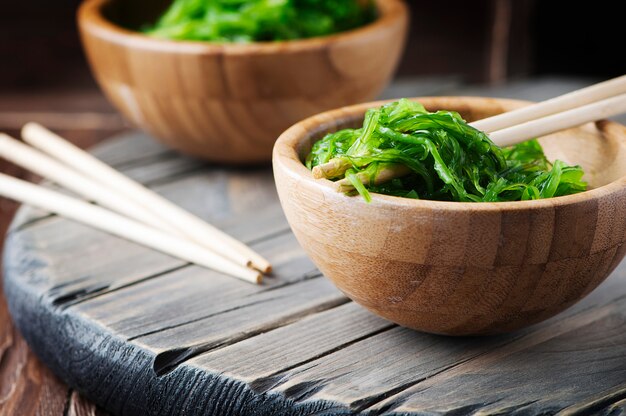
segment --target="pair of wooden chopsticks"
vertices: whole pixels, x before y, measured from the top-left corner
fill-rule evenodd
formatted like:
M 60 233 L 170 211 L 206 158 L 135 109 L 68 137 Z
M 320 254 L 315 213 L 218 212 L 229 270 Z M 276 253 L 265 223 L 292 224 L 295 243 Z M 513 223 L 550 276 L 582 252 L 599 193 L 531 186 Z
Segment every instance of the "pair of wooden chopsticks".
M 500 146 L 508 146 L 594 121 L 621 114 L 626 112 L 626 75 L 584 88 L 558 97 L 482 120 L 477 121 L 470 124 L 477 129 L 487 133 L 493 142 Z
M 626 113 L 626 75 L 588 87 L 545 101 L 471 123 L 470 125 L 488 134 L 491 140 L 499 146 L 510 146 L 528 140 L 616 115 Z M 338 177 L 352 165 L 348 160 L 341 158 L 331 160 L 325 164 L 317 166 L 313 169 L 313 176 L 317 179 Z M 375 179 L 375 184 L 379 185 L 406 175 L 410 173 L 410 169 L 403 165 L 391 165 L 380 170 Z M 355 190 L 352 184 L 347 178 L 335 182 L 336 189 L 340 192 L 349 192 Z M 364 184 L 368 184 L 370 180 L 369 175 L 361 175 L 360 179 Z
M 0 134 L 0 156 L 11 162 L 43 177 L 100 205 L 98 206 L 0 173 L 0 195 L 74 220 L 146 246 L 189 262 L 202 266 L 254 283 L 262 283 L 262 274 L 271 272 L 271 263 L 245 245 L 131 179 L 38 124 L 28 123 L 22 130 L 22 137 L 29 146 L 5 134 Z

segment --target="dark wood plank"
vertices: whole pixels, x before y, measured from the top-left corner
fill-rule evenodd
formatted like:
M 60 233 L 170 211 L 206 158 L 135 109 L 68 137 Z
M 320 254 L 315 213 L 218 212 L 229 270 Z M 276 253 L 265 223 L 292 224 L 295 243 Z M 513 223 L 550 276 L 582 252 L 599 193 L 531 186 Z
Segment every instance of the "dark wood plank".
M 259 333 L 286 325 L 308 315 L 334 307 L 347 302 L 346 298 L 331 284 L 326 279 L 316 278 L 305 282 L 247 296 L 244 300 L 240 300 L 230 308 L 216 311 L 193 319 L 182 314 L 183 323 L 172 325 L 147 333 L 143 331 L 131 338 L 136 342 L 160 354 L 181 349 L 191 349 L 193 354 L 197 354 L 237 339 L 244 339 Z M 128 335 L 125 331 L 118 330 L 122 336 Z
M 137 338 L 143 334 L 157 332 L 161 329 L 177 326 L 241 306 L 258 301 L 257 297 L 264 293 L 271 292 L 276 296 L 280 295 L 279 289 L 317 277 L 319 274 L 308 258 L 301 253 L 291 233 L 281 237 L 258 245 L 259 251 L 277 259 L 275 273 L 261 286 L 246 284 L 212 271 L 192 266 L 159 275 L 152 279 L 136 282 L 141 284 L 130 285 L 119 291 L 103 291 L 96 298 L 88 299 L 74 305 L 70 302 L 68 310 L 87 314 L 129 338 Z M 162 290 L 166 290 L 170 295 L 155 302 L 155 298 Z M 176 313 L 168 313 L 173 307 Z M 116 314 L 111 314 L 110 310 L 116 310 Z M 133 304 L 141 307 L 131 308 Z M 209 304 L 206 299 L 212 299 Z M 184 308 L 179 307 L 184 303 Z
M 201 355 L 189 361 L 189 365 L 197 366 L 212 372 L 221 372 L 229 376 L 250 383 L 256 391 L 267 391 L 272 383 L 276 383 L 286 368 L 298 368 L 322 356 L 330 354 L 353 343 L 363 341 L 375 335 L 392 329 L 396 326 L 369 313 L 359 306 L 351 302 L 332 309 L 311 315 L 294 323 Z
M 584 405 L 589 413 L 610 407 L 615 401 L 626 399 L 626 367 L 623 362 L 626 349 L 626 335 L 623 330 L 626 323 L 626 299 L 623 295 L 620 300 L 588 312 L 567 321 L 556 327 L 545 328 L 493 353 L 462 363 L 450 370 L 439 374 L 382 403 L 379 409 L 396 411 L 402 413 L 436 412 L 440 414 L 450 414 L 461 411 L 472 412 L 480 410 L 481 414 L 507 414 L 515 411 L 521 414 L 555 413 L 569 407 L 573 403 L 592 402 L 594 406 Z M 463 394 L 471 389 L 472 395 Z M 609 396 L 610 391 L 619 392 Z
M 621 387 L 611 391 L 609 391 L 597 396 L 586 402 L 575 405 L 562 410 L 558 414 L 561 416 L 582 416 L 595 413 L 595 414 L 603 416 L 616 415 L 622 415 L 626 413 L 626 399 L 622 399 L 626 394 L 626 388 Z
M 548 395 L 527 413 L 535 414 L 551 408 L 560 408 L 581 398 L 601 393 L 613 383 L 622 384 L 623 376 L 616 363 L 626 355 L 626 347 L 620 337 L 621 318 L 611 314 L 611 310 L 620 314 L 625 310 L 626 265 L 623 265 L 614 278 L 587 300 L 548 322 L 509 336 L 473 339 L 469 338 L 454 339 L 421 334 L 399 327 L 380 334 L 375 333 L 362 339 L 346 337 L 351 331 L 353 322 L 362 312 L 347 305 L 280 329 L 198 357 L 189 362 L 211 371 L 223 371 L 235 378 L 248 381 L 256 391 L 278 393 L 300 400 L 340 401 L 354 410 L 363 410 L 381 402 L 373 408 L 377 413 L 392 410 L 401 403 L 410 401 L 415 395 L 431 406 L 407 408 L 407 412 L 451 413 L 462 406 L 455 406 L 454 398 L 467 398 L 463 391 L 472 391 L 474 385 L 484 385 L 484 391 L 473 397 L 478 401 L 487 396 L 487 390 L 495 396 L 494 402 L 513 403 L 504 394 L 520 385 L 536 386 L 529 390 L 528 396 L 542 397 L 536 391 L 549 379 L 554 383 L 548 391 L 557 391 L 569 381 L 579 382 L 591 368 L 597 377 L 605 377 L 604 381 L 591 383 L 585 391 L 571 387 L 569 396 Z M 604 344 L 611 357 L 601 369 L 595 369 L 595 361 L 587 366 L 575 357 L 580 351 L 571 350 L 572 359 L 558 354 L 569 351 L 565 344 L 576 338 L 579 349 L 599 358 L 599 347 Z M 474 371 L 485 368 L 480 374 L 466 380 L 460 376 L 454 378 L 459 368 Z M 561 347 L 551 350 L 554 363 L 550 367 L 541 352 L 555 343 Z M 342 333 L 332 344 L 310 342 L 318 339 L 327 340 L 327 331 Z M 606 327 L 605 320 L 612 320 L 615 330 L 602 338 L 596 335 Z M 507 368 L 509 357 L 516 353 L 523 354 L 523 359 L 516 362 L 517 368 Z M 562 372 L 571 372 L 573 376 L 563 379 L 552 375 L 554 365 Z M 503 409 L 485 404 L 479 410 L 495 414 Z M 443 403 L 437 400 L 446 391 L 453 391 Z M 532 376 L 525 380 L 512 379 L 511 373 L 527 377 Z M 483 365 L 484 360 L 490 363 L 495 358 L 499 359 L 492 365 Z M 323 320 L 333 322 L 334 326 L 322 325 Z M 539 373 L 524 372 L 524 366 Z M 317 355 L 322 357 L 314 360 L 306 359 Z M 424 390 L 435 391 L 424 396 Z M 606 306 L 599 308 L 591 308 L 598 304 Z M 250 360 L 242 363 L 242 356 Z M 379 328 L 372 326 L 372 333 Z
M 46 257 L 38 260 L 38 266 L 30 271 L 30 278 L 24 277 L 26 283 L 31 283 L 42 296 L 46 294 L 49 302 L 54 303 L 59 299 L 85 291 L 89 293 L 95 290 L 102 290 L 115 282 L 119 285 L 141 279 L 167 270 L 185 265 L 183 262 L 157 252 L 151 251 L 122 239 L 111 238 L 105 233 L 93 233 L 86 227 L 75 223 L 65 222 L 61 219 L 55 218 L 38 224 L 31 229 L 11 233 L 7 238 L 7 245 L 21 246 L 32 253 L 40 250 L 50 244 L 51 251 Z M 11 260 L 12 248 L 8 247 L 5 255 L 6 259 Z M 76 255 L 86 260 L 80 264 L 76 264 Z M 59 232 L 58 224 L 63 222 L 63 232 Z M 21 258 L 19 262 L 29 261 L 29 258 Z M 12 271 L 8 263 L 6 272 Z M 33 255 L 25 253 L 26 257 Z

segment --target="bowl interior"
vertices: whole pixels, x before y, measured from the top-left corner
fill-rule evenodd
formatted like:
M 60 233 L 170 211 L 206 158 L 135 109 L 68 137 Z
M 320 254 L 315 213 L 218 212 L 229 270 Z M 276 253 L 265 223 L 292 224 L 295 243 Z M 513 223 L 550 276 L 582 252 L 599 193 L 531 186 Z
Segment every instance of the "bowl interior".
M 102 12 L 104 17 L 114 23 L 128 29 L 136 30 L 153 23 L 157 20 L 168 7 L 172 4 L 173 0 L 112 0 L 107 2 L 103 5 Z
M 158 18 L 167 8 L 172 2 L 172 0 L 113 0 L 104 4 L 102 11 L 104 17 L 117 25 L 130 29 L 138 29 L 155 22 Z
M 543 137 L 539 140 L 549 160 L 553 161 L 558 159 L 572 165 L 581 165 L 585 172 L 585 179 L 588 183 L 590 189 L 599 188 L 626 176 L 626 138 L 622 135 L 608 134 L 605 128 L 607 123 L 590 123 L 580 127 L 563 131 L 549 136 Z M 357 128 L 362 126 L 364 111 L 357 111 L 344 117 L 339 117 L 310 130 L 301 139 L 296 148 L 301 161 L 305 160 L 314 143 L 329 133 L 348 128 Z M 446 105 L 442 106 L 438 104 L 439 99 L 420 100 L 430 112 L 443 109 L 458 111 L 465 120 L 470 122 L 495 115 L 503 111 L 487 106 L 483 109 L 479 104 L 475 107 L 468 108 L 466 98 L 461 105 L 455 106 L 452 101 L 445 100 Z M 511 100 L 511 109 L 520 105 Z

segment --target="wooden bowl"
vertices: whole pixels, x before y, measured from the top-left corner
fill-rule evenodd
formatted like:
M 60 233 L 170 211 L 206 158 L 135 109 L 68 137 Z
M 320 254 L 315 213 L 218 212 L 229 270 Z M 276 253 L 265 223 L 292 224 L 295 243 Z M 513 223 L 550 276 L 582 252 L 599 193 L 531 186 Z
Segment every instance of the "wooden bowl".
M 404 326 L 427 332 L 452 335 L 472 335 L 508 332 L 545 320 L 577 302 L 599 285 L 624 258 L 626 247 L 626 127 L 606 120 L 540 139 L 548 157 L 582 165 L 592 189 L 585 193 L 545 200 L 501 203 L 463 203 L 416 200 L 373 194 L 373 202 L 368 204 L 360 197 L 349 197 L 336 192 L 330 181 L 314 179 L 302 162 L 314 142 L 328 132 L 361 125 L 365 110 L 383 103 L 369 103 L 328 112 L 308 119 L 292 127 L 277 140 L 273 155 L 275 179 L 283 209 L 298 240 L 315 263 L 347 296 L 378 315 Z M 469 122 L 525 105 L 519 101 L 478 98 L 417 98 L 430 110 L 447 109 L 459 111 Z
M 126 28 L 134 28 L 154 20 L 169 2 L 162 0 L 86 0 L 79 10 L 78 21 L 85 50 L 95 76 L 107 96 L 122 113 L 135 124 L 179 151 L 213 161 L 242 164 L 270 161 L 272 148 L 277 137 L 291 125 L 311 115 L 337 107 L 373 99 L 381 92 L 391 79 L 403 50 L 408 24 L 408 9 L 402 0 L 377 0 L 379 17 L 375 22 L 358 29 L 330 36 L 296 41 L 243 44 L 215 44 L 203 42 L 179 42 L 152 38 Z

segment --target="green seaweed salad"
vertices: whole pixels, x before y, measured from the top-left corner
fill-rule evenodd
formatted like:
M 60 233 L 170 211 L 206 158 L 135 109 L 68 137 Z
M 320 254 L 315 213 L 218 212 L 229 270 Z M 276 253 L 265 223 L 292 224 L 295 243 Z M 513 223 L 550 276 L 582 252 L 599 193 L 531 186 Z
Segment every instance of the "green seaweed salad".
M 559 160 L 550 164 L 537 140 L 532 140 L 507 148 L 501 148 L 493 143 L 486 134 L 468 125 L 458 113 L 450 111 L 427 112 L 420 103 L 403 99 L 366 112 L 363 128 L 342 130 L 328 135 L 314 145 L 305 163 L 318 179 L 324 177 L 337 181 L 338 190 L 351 194 L 359 193 L 369 202 L 371 192 L 404 197 L 433 200 L 467 202 L 492 202 L 542 199 L 578 193 L 586 190 L 587 184 L 582 179 L 584 172 L 580 166 L 570 166 Z
M 246 43 L 250 42 L 291 40 L 328 35 L 356 28 L 374 20 L 376 16 L 376 9 L 372 0 L 175 0 L 154 25 L 144 29 L 145 33 L 157 37 L 179 40 Z

